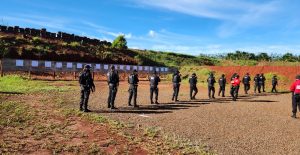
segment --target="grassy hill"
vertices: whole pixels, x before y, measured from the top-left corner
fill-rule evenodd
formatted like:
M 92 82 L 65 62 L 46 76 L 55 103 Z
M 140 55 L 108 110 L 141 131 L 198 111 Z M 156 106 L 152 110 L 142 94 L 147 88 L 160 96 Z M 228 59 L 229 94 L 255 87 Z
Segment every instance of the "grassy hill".
M 215 65 L 216 60 L 205 57 L 198 57 L 190 55 L 183 54 L 179 54 L 167 52 L 160 52 L 144 50 L 139 50 L 127 49 L 121 50 L 107 46 L 103 45 L 82 44 L 79 42 L 67 42 L 60 40 L 47 39 L 43 38 L 37 37 L 24 36 L 19 34 L 11 34 L 0 32 L 0 36 L 1 46 L 8 51 L 7 52 L 4 57 L 6 58 L 23 59 L 49 60 L 56 61 L 90 62 L 121 64 L 140 65 L 163 66 L 174 67 L 188 65 Z
M 181 66 L 298 66 L 300 61 L 300 56 L 289 53 L 280 56 L 278 55 L 272 55 L 270 56 L 266 53 L 261 53 L 257 54 L 245 52 L 237 51 L 234 53 L 229 53 L 221 55 L 215 55 L 211 56 L 205 55 L 201 55 L 197 56 L 167 52 L 147 50 L 127 49 L 123 49 L 113 48 L 112 43 L 106 42 L 109 44 L 95 44 L 72 41 L 65 41 L 61 39 L 55 38 L 50 39 L 38 37 L 34 37 L 29 35 L 23 35 L 20 33 L 12 33 L 0 32 L 0 57 L 19 59 L 32 59 L 41 60 L 64 61 L 83 62 L 106 63 L 117 64 L 140 65 L 161 66 L 174 67 L 178 68 Z

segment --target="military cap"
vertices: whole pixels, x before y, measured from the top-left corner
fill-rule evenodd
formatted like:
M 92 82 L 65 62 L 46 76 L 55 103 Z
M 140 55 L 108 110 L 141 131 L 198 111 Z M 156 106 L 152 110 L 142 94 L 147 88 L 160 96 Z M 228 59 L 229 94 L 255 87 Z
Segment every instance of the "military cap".
M 89 69 L 92 67 L 89 65 L 85 65 L 84 68 Z

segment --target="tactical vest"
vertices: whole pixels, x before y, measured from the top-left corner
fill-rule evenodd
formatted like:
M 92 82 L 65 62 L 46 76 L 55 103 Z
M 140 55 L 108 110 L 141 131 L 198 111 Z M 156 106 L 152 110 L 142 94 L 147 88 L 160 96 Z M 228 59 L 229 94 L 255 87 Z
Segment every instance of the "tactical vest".
M 243 80 L 244 85 L 245 84 L 249 84 L 250 80 L 250 77 L 249 76 L 245 76 Z
M 91 87 L 92 83 L 92 81 L 91 74 L 86 72 L 82 72 L 84 73 L 81 73 L 79 77 L 79 81 L 80 85 L 83 85 L 87 87 Z
M 208 84 L 209 86 L 213 86 L 215 81 L 214 82 L 214 78 L 213 77 L 209 77 L 208 80 Z
M 254 80 L 256 84 L 258 84 L 260 80 L 259 77 L 255 77 Z
M 128 80 L 129 84 L 136 84 L 135 77 L 136 76 L 132 74 L 130 75 Z
M 158 77 L 152 76 L 150 78 L 150 85 L 153 86 L 157 86 L 158 84 Z
M 189 81 L 191 85 L 196 85 L 197 83 L 197 81 L 196 77 L 190 77 L 190 80 Z
M 180 78 L 179 75 L 174 75 L 173 78 L 173 83 L 180 83 L 180 79 L 178 78 Z
M 221 86 L 225 86 L 225 78 L 220 78 L 219 81 L 219 85 Z
M 116 73 L 114 72 L 109 72 L 108 74 L 107 72 L 107 77 L 108 83 L 117 84 L 118 82 L 117 78 L 118 78 Z

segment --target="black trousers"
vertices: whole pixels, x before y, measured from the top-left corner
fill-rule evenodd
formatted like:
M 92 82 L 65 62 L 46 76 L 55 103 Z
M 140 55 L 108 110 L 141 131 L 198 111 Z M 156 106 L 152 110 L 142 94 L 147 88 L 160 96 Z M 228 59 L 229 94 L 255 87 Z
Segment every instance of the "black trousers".
M 215 92 L 215 87 L 213 86 L 208 86 L 208 94 L 209 98 L 214 98 Z
M 238 98 L 238 96 L 239 86 L 232 86 L 231 89 L 230 93 L 234 101 Z
M 138 86 L 137 85 L 133 85 L 131 84 L 128 91 L 129 92 L 129 96 L 128 105 L 131 105 L 131 101 L 133 96 L 133 105 L 136 106 L 137 104 L 136 105 L 137 93 L 137 88 Z
M 190 99 L 195 99 L 196 94 L 197 96 L 198 90 L 196 85 L 190 85 Z M 194 95 L 193 93 L 194 91 Z
M 152 104 L 153 102 L 153 94 L 155 94 L 155 100 L 157 103 L 158 99 L 158 94 L 159 90 L 157 86 L 150 86 L 150 100 Z
M 265 91 L 265 83 L 262 83 L 261 86 L 264 93 Z
M 278 85 L 272 85 L 272 91 L 271 89 L 272 94 L 273 92 L 277 93 L 277 91 L 276 86 Z
M 250 84 L 244 84 L 244 88 L 245 94 L 248 94 L 248 92 L 250 89 Z
M 80 108 L 82 110 L 87 110 L 89 97 L 90 93 L 90 89 L 84 88 L 81 89 L 81 93 Z
M 261 85 L 259 84 L 255 84 L 254 88 L 254 92 L 255 94 L 257 89 L 259 94 L 260 92 L 261 94 Z
M 293 114 L 296 114 L 297 110 L 297 106 L 300 112 L 300 95 L 299 94 L 295 94 L 295 96 L 292 92 L 292 110 Z
M 218 94 L 219 97 L 222 92 L 222 97 L 225 97 L 225 86 L 220 86 Z
M 178 96 L 180 88 L 180 84 L 178 83 L 173 83 L 173 95 L 172 100 L 176 100 L 174 101 L 178 100 Z
M 109 84 L 109 94 L 107 102 L 108 106 L 108 108 L 114 108 L 115 107 L 114 104 L 117 92 L 117 86 L 113 84 Z

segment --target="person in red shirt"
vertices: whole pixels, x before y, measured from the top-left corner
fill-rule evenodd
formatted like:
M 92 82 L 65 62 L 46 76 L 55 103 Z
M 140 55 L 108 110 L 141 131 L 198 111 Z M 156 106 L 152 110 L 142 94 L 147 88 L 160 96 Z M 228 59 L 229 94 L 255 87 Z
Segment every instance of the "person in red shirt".
M 233 101 L 237 101 L 236 100 L 238 96 L 238 93 L 240 85 L 239 75 L 236 75 L 232 81 L 231 80 L 231 84 L 232 84 L 230 93 L 233 98 Z
M 292 113 L 293 113 L 291 117 L 296 118 L 297 109 L 297 105 L 299 109 L 300 112 L 300 75 L 297 75 L 296 77 L 296 81 L 291 85 L 290 90 L 292 93 Z

